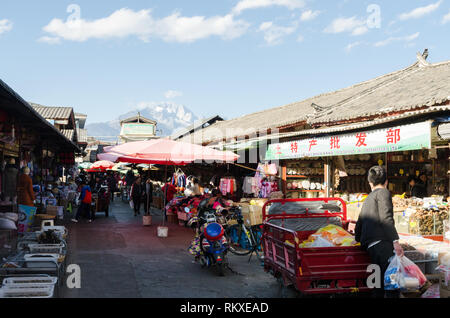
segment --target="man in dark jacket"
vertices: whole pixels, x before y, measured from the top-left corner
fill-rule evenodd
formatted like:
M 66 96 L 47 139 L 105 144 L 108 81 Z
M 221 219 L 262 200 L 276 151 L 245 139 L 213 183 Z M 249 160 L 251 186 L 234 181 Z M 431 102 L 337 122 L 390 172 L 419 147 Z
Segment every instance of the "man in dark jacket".
M 140 212 L 141 199 L 142 199 L 144 191 L 144 188 L 141 183 L 141 177 L 138 177 L 131 187 L 131 198 L 133 202 L 134 208 L 134 215 L 136 216 L 141 213 Z
M 397 255 L 402 256 L 404 251 L 398 241 L 399 237 L 395 227 L 393 215 L 393 208 L 392 197 L 387 187 L 388 182 L 386 172 L 384 168 L 380 166 L 375 166 L 370 169 L 368 175 L 368 180 L 371 187 L 372 191 L 366 199 L 364 203 L 356 225 L 355 234 L 356 241 L 360 242 L 363 249 L 367 250 L 373 264 L 379 265 L 381 270 L 381 288 L 375 288 L 375 297 L 384 297 L 384 275 L 389 265 L 389 260 L 394 254 L 394 250 Z M 399 297 L 399 292 L 387 292 L 386 297 Z

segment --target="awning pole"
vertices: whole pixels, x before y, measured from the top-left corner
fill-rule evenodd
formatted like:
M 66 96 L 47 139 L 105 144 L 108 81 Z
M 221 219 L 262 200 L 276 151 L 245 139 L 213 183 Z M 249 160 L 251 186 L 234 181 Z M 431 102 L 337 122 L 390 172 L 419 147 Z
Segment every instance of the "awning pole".
M 162 224 L 164 227 L 166 215 L 166 205 L 167 187 L 167 161 L 165 166 L 165 170 L 164 185 L 165 183 L 164 190 L 163 207 L 163 222 Z

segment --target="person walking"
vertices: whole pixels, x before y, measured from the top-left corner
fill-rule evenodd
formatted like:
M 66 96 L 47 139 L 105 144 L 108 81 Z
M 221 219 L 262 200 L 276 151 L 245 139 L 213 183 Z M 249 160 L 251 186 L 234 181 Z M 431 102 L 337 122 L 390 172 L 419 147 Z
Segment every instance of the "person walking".
M 144 203 L 144 207 L 145 213 L 146 215 L 150 215 L 151 207 L 151 205 L 153 201 L 153 183 L 149 176 L 145 183 L 145 187 L 143 195 Z
M 131 187 L 131 198 L 133 202 L 134 214 L 136 216 L 140 213 L 140 209 L 141 201 L 144 191 L 143 187 L 141 183 L 141 177 L 138 177 Z
M 112 173 L 111 172 L 108 176 L 107 180 L 109 191 L 111 195 L 111 201 L 114 202 L 114 197 L 115 193 L 117 190 L 117 183 L 116 179 Z
M 394 251 L 399 256 L 403 256 L 404 252 L 398 241 L 399 237 L 395 225 L 393 214 L 393 204 L 391 194 L 387 188 L 388 183 L 386 171 L 382 166 L 375 166 L 370 169 L 368 173 L 368 181 L 372 191 L 365 200 L 355 228 L 355 240 L 361 243 L 361 247 L 368 252 L 372 263 L 380 266 L 381 272 L 381 276 L 379 281 L 381 284 L 380 288 L 374 288 L 374 296 L 378 298 L 399 298 L 399 291 L 384 291 L 384 275 L 389 265 L 390 258 L 394 255 Z
M 34 205 L 34 200 L 36 199 L 35 194 L 33 188 L 32 180 L 29 175 L 31 170 L 27 167 L 25 167 L 22 174 L 20 175 L 18 185 L 17 191 L 18 193 L 18 204 L 33 207 Z
M 91 212 L 92 194 L 90 186 L 85 183 L 87 182 L 82 181 L 81 185 L 81 191 L 79 201 L 80 199 L 80 204 L 77 211 L 76 215 L 74 219 L 72 219 L 72 222 L 78 223 L 79 219 L 82 215 L 86 215 L 88 218 L 90 224 L 93 220 L 93 216 Z

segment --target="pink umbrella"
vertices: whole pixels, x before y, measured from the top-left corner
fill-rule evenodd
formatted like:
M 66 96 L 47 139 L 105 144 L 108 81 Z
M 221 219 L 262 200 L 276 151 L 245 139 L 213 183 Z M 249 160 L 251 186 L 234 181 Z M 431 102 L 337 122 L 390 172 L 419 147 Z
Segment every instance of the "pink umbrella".
M 209 162 L 233 162 L 237 160 L 239 156 L 229 151 L 221 151 L 208 147 L 187 143 L 179 142 L 167 139 L 157 139 L 145 141 L 135 142 L 105 148 L 105 153 L 97 155 L 99 158 L 104 160 L 134 163 L 159 164 L 166 165 L 183 165 L 197 161 L 200 162 L 204 161 Z
M 105 171 L 105 170 L 113 168 L 115 164 L 113 162 L 105 160 L 100 160 L 102 161 L 98 161 L 93 164 L 90 169 L 93 170 L 100 170 Z
M 185 165 L 196 161 L 200 162 L 204 161 L 209 162 L 235 162 L 240 156 L 228 151 L 219 151 L 212 148 L 188 143 L 179 142 L 168 139 L 155 139 L 152 140 L 128 143 L 116 146 L 105 147 L 105 153 L 97 155 L 99 159 L 117 162 L 155 164 L 166 165 L 164 182 L 167 178 L 167 165 Z M 164 196 L 164 210 L 163 226 L 166 216 L 166 212 L 165 208 L 166 202 L 166 190 Z

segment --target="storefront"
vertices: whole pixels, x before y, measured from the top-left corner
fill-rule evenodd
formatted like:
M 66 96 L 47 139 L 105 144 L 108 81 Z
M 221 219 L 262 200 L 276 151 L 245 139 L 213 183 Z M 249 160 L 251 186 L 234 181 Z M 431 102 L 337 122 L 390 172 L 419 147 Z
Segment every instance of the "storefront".
M 344 134 L 318 134 L 312 137 L 269 145 L 266 155 L 266 160 L 280 160 L 282 168 L 282 187 L 285 198 L 340 197 L 347 202 L 349 218 L 356 220 L 358 216 L 365 198 L 370 191 L 367 179 L 367 172 L 373 165 L 383 165 L 387 171 L 390 190 L 393 196 L 397 227 L 401 232 L 428 235 L 444 235 L 444 221 L 449 219 L 447 198 L 449 194 L 449 154 L 448 141 L 436 137 L 436 129 L 439 125 L 434 119 L 408 124 L 400 123 L 396 125 L 391 123 L 383 128 L 362 130 Z M 411 198 L 410 179 L 415 179 L 415 183 L 420 184 L 424 192 L 419 199 Z M 433 207 L 436 213 L 430 212 L 429 207 Z
M 0 209 L 2 225 L 0 229 L 0 247 L 7 246 L 15 246 L 11 241 L 16 235 L 20 224 L 19 215 L 19 205 L 22 204 L 18 200 L 19 191 L 23 191 L 19 186 L 19 177 L 23 172 L 23 168 L 29 167 L 33 185 L 40 185 L 42 190 L 47 181 L 43 176 L 50 175 L 50 170 L 54 168 L 58 169 L 62 165 L 68 168 L 72 165 L 74 154 L 80 151 L 78 147 L 51 124 L 39 115 L 33 108 L 8 86 L 0 80 L 0 180 Z M 58 161 L 51 162 L 47 160 L 51 153 Z M 58 153 L 65 153 L 64 158 L 58 157 Z M 52 171 L 54 179 L 60 176 Z

